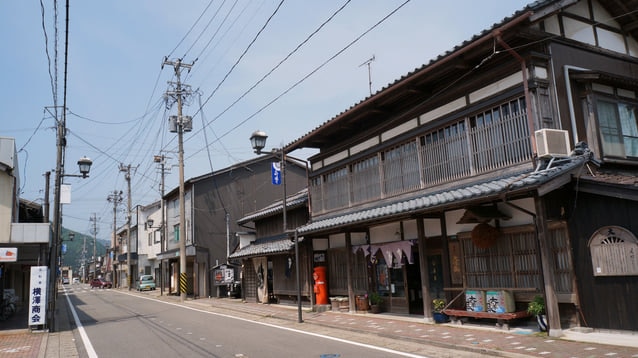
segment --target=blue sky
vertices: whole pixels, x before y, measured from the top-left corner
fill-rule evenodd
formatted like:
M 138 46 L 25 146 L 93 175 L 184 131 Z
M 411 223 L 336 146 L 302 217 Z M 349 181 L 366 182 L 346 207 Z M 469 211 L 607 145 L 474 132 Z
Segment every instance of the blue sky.
M 248 138 L 257 128 L 269 134 L 267 149 L 292 142 L 367 97 L 370 90 L 366 61 L 374 56 L 370 66 L 373 93 L 523 8 L 530 1 L 510 0 L 466 0 L 444 1 L 425 0 L 287 1 L 211 1 L 118 0 L 101 2 L 70 1 L 66 102 L 67 143 L 65 173 L 78 174 L 76 160 L 85 155 L 94 161 L 89 179 L 66 177 L 63 182 L 72 185 L 72 203 L 63 207 L 63 226 L 88 235 L 92 212 L 99 218 L 98 239 L 108 239 L 113 226 L 112 205 L 105 199 L 114 190 L 127 192 L 124 176 L 118 169 L 120 164 L 132 165 L 132 205 L 145 205 L 159 199 L 159 177 L 152 156 L 164 151 L 170 164 L 177 165 L 177 135 L 168 131 L 167 117 L 176 114 L 176 105 L 167 109 L 163 98 L 169 82 L 175 80 L 172 67 L 160 68 L 165 57 L 196 63 L 190 72 L 183 72 L 182 81 L 194 90 L 184 107 L 184 114 L 193 116 L 193 131 L 185 134 L 185 179 L 192 178 L 254 157 Z M 45 185 L 44 173 L 56 168 L 56 137 L 53 105 L 63 106 L 64 78 L 65 1 L 57 5 L 57 71 L 53 1 L 0 1 L 0 43 L 3 47 L 0 104 L 2 111 L 0 136 L 16 138 L 19 160 L 22 198 L 42 203 Z M 178 167 L 166 177 L 167 191 L 178 186 Z M 124 223 L 126 215 L 123 205 L 117 217 L 118 227 Z M 297 158 L 312 155 L 312 150 L 293 153 Z

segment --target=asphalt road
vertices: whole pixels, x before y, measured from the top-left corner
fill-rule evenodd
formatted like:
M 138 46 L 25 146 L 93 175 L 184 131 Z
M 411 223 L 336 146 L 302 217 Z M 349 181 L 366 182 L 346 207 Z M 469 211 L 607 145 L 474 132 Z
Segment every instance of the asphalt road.
M 90 289 L 85 285 L 74 287 L 67 292 L 85 332 L 87 343 L 78 338 L 77 345 L 81 355 L 91 356 L 91 349 L 100 357 L 150 356 L 157 357 L 230 357 L 235 358 L 266 357 L 314 357 L 318 358 L 375 357 L 418 357 L 370 344 L 364 344 L 276 325 L 193 308 L 169 302 L 164 302 L 110 290 Z M 85 350 L 86 343 L 90 348 Z

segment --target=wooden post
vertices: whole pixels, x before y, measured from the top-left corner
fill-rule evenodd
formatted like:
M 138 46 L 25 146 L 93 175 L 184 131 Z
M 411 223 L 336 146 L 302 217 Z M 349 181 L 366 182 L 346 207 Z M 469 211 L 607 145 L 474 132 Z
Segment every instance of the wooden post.
M 348 293 L 349 301 L 349 312 L 355 312 L 356 308 L 355 303 L 355 298 L 353 284 L 352 280 L 353 278 L 353 258 L 352 249 L 351 236 L 350 232 L 345 232 L 345 239 L 347 254 L 346 252 L 347 276 Z
M 548 329 L 549 336 L 556 337 L 562 336 L 562 331 L 560 323 L 560 316 L 555 288 L 552 260 L 552 253 L 547 241 L 548 236 L 545 205 L 544 200 L 537 195 L 534 199 L 536 212 L 536 224 L 539 252 L 541 259 L 545 296 L 545 304 L 549 328 Z
M 421 280 L 424 312 L 424 321 L 432 324 L 433 320 L 432 310 L 428 309 L 431 307 L 431 299 L 429 283 L 429 268 L 427 263 L 425 230 L 423 221 L 423 217 L 419 217 L 416 219 L 417 227 L 418 251 L 419 259 L 419 263 L 421 275 L 420 276 Z

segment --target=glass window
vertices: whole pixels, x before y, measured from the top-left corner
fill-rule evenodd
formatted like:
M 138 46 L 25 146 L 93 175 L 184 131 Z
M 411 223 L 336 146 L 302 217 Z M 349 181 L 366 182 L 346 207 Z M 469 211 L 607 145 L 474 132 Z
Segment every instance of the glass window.
M 597 100 L 597 111 L 599 127 L 602 143 L 602 147 L 603 155 L 607 157 L 618 157 L 622 158 L 633 157 L 638 157 L 638 129 L 636 104 L 621 102 L 613 102 L 609 100 Z

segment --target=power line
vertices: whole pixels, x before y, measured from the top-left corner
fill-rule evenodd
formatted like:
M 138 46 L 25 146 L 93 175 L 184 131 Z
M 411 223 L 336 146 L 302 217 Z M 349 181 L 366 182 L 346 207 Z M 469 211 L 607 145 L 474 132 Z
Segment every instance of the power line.
M 229 71 L 225 75 L 223 78 L 210 95 L 206 100 L 203 105 L 206 105 L 209 100 L 215 95 L 217 91 L 226 80 L 246 54 L 262 33 L 268 25 L 272 19 L 278 12 L 282 5 L 285 0 L 281 0 L 276 8 L 261 28 L 257 33 L 249 44 L 243 52 L 231 67 Z M 197 115 L 201 109 L 200 109 L 193 115 Z
M 340 55 L 366 35 L 373 30 L 407 4 L 411 0 L 407 0 L 388 14 L 349 43 L 343 48 L 326 60 L 287 89 L 278 95 L 270 101 L 261 107 L 256 111 L 224 133 L 224 134 L 219 137 L 221 139 L 263 111 L 284 96 L 317 72 L 333 60 Z M 194 155 L 207 148 L 202 148 L 202 149 L 193 153 Z M 214 121 L 222 115 L 218 115 L 212 120 Z M 209 125 L 212 121 L 208 123 Z

